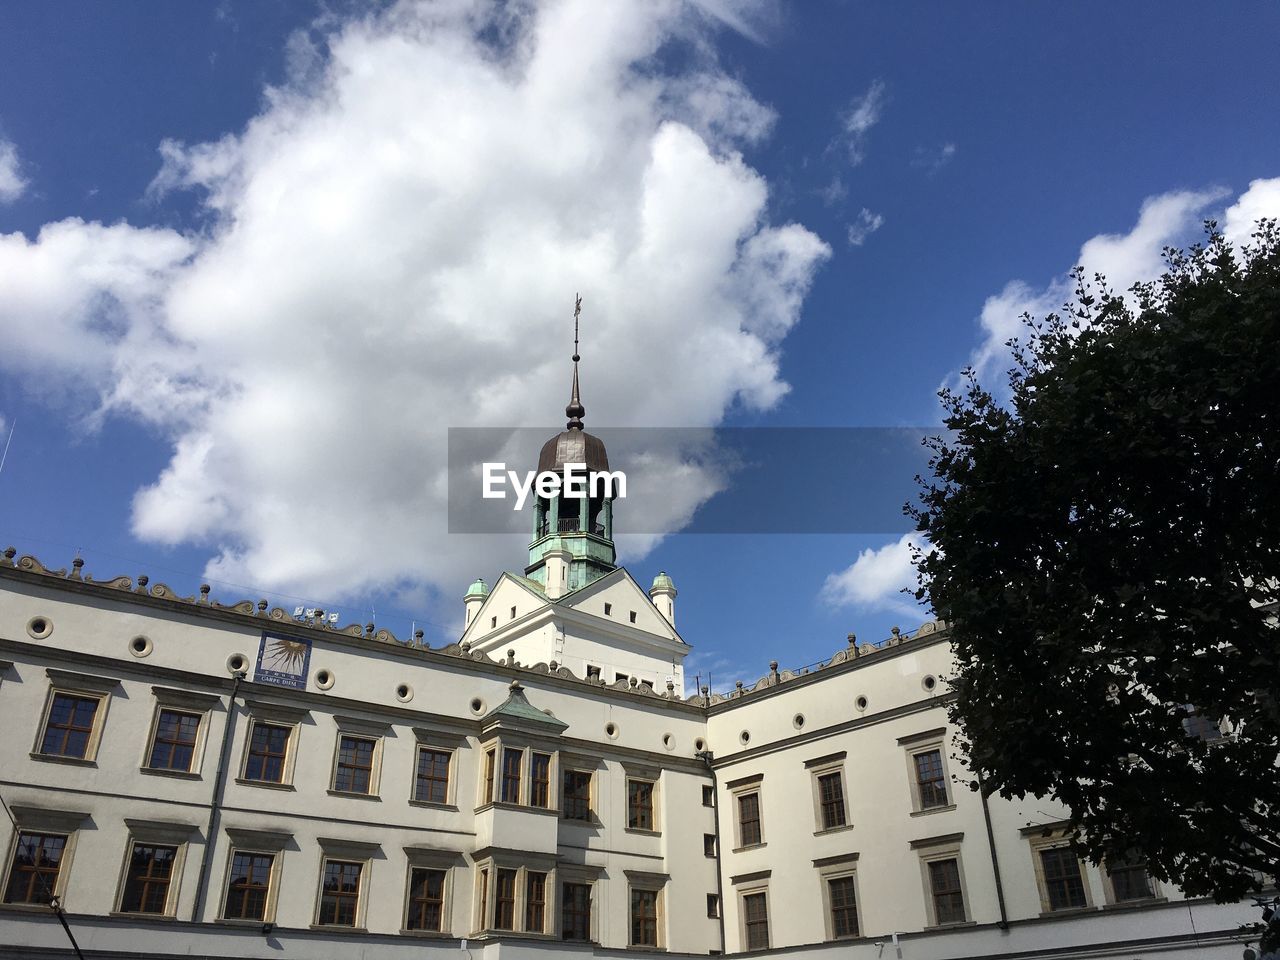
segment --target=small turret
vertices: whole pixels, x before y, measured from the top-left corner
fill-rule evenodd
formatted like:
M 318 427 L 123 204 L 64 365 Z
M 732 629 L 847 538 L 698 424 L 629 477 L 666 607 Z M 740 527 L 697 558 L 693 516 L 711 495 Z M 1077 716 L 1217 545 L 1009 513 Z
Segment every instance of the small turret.
M 490 591 L 488 586 L 483 579 L 477 579 L 470 585 L 464 598 L 464 602 L 466 613 L 466 625 L 470 624 L 488 596 Z
M 649 591 L 649 595 L 655 606 L 673 628 L 675 626 L 674 605 L 674 599 L 678 594 L 671 577 L 661 570 L 655 578 Z

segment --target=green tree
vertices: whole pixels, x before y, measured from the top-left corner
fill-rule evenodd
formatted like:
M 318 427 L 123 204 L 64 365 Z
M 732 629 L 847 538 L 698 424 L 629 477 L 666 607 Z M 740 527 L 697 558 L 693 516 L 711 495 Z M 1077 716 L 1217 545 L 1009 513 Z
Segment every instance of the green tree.
M 1189 894 L 1235 899 L 1264 880 L 1280 880 L 1280 630 L 1275 619 L 1280 569 L 1280 231 L 1266 220 L 1238 251 L 1209 223 L 1207 241 L 1186 251 L 1165 250 L 1166 273 L 1119 296 L 1077 268 L 1075 297 L 1060 313 L 1026 322 L 1027 336 L 1010 342 L 1014 360 L 1006 392 L 997 398 L 968 370 L 962 389 L 941 391 L 950 436 L 933 439 L 929 478 L 920 478 L 920 503 L 907 507 L 933 547 L 916 556 L 919 592 L 951 626 L 957 661 L 952 711 L 977 787 L 1008 797 L 1051 796 L 1069 805 L 1078 849 L 1096 863 L 1140 856 L 1154 876 L 1180 885 Z

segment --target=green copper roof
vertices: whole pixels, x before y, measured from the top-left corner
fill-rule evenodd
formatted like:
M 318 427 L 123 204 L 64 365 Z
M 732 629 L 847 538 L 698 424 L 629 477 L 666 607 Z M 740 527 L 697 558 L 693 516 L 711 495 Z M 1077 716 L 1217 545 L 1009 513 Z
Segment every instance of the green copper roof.
M 534 723 L 553 729 L 557 733 L 567 729 L 568 725 L 530 704 L 519 681 L 515 679 L 510 685 L 510 694 L 506 701 L 487 714 L 481 721 L 482 726 L 488 726 L 491 722 L 504 720 L 522 723 Z
M 664 571 L 660 571 L 654 579 L 650 590 L 667 589 L 675 590 L 674 584 L 670 576 Z
M 488 595 L 490 591 L 488 586 L 483 579 L 477 579 L 469 587 L 466 594 L 466 598 L 475 597 L 483 597 Z

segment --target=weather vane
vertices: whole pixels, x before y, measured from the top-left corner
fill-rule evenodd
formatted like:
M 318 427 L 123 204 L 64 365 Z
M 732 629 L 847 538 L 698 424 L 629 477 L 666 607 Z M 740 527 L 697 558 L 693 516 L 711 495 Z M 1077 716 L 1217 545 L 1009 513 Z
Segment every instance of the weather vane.
M 579 361 L 579 320 L 582 300 L 580 295 L 575 294 L 575 311 L 574 316 L 575 326 L 574 349 L 574 354 L 572 359 L 575 363 Z

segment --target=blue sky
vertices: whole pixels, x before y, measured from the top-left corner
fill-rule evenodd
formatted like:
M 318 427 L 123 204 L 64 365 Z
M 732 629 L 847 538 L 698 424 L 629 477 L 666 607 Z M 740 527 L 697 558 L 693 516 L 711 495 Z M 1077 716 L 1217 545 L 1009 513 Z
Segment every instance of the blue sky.
M 521 566 L 521 543 L 440 534 L 438 430 L 451 425 L 557 426 L 568 385 L 566 324 L 576 291 L 584 294 L 583 386 L 588 426 L 915 426 L 938 422 L 937 389 L 970 361 L 998 377 L 1001 341 L 1018 309 L 1051 310 L 1063 297 L 1062 274 L 1081 260 L 1126 284 L 1157 269 L 1160 245 L 1195 240 L 1203 216 L 1222 218 L 1240 237 L 1250 216 L 1280 212 L 1280 9 L 1274 5 L 1110 4 L 557 4 L 475 9 L 226 1 L 216 4 L 4 4 L 0 16 L 0 418 L 14 437 L 0 479 L 0 539 L 60 567 L 80 549 L 96 576 L 147 573 L 186 592 L 213 578 L 217 597 L 295 597 L 405 632 L 415 620 L 436 644 L 452 638 L 467 581 Z M 679 586 L 678 625 L 719 685 L 827 657 L 851 630 L 870 640 L 928 618 L 898 595 L 905 552 L 897 536 L 676 535 L 626 545 L 638 580 L 666 568 Z M 706 493 L 672 482 L 669 528 Z M 804 497 L 804 477 L 779 496 Z

